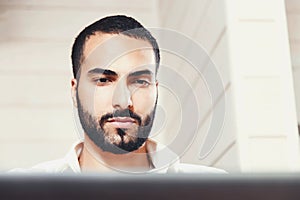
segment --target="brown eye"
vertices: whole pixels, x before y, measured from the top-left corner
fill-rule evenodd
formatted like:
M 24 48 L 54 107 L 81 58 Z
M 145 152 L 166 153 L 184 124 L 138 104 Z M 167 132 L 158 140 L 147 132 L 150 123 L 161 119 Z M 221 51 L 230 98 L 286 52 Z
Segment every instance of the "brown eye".
M 100 78 L 95 80 L 97 86 L 104 86 L 108 85 L 113 81 L 111 79 L 107 78 Z
M 110 80 L 106 78 L 101 78 L 97 80 L 97 82 L 104 83 L 110 82 Z

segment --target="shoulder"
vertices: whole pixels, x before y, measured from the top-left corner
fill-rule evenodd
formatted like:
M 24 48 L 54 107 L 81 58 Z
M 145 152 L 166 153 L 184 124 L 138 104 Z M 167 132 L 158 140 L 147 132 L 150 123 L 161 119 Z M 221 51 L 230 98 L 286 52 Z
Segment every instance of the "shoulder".
M 63 158 L 44 162 L 38 164 L 28 169 L 18 168 L 10 170 L 9 173 L 36 173 L 34 172 L 41 173 L 51 173 L 72 172 L 80 172 L 80 168 L 78 160 L 78 155 L 80 154 L 82 146 L 82 141 L 81 141 L 74 143 L 69 151 Z
M 53 160 L 40 163 L 30 168 L 16 168 L 9 171 L 9 173 L 56 173 L 65 171 L 68 167 L 68 166 L 65 161 L 66 160 L 62 158 L 62 159 Z
M 212 167 L 205 166 L 201 165 L 190 164 L 184 163 L 180 163 L 178 162 L 174 164 L 169 168 L 168 173 L 192 173 L 209 174 L 228 174 L 225 170 Z
M 226 170 L 206 166 L 193 164 L 183 163 L 180 162 L 180 158 L 170 149 L 166 146 L 159 143 L 156 143 L 156 151 L 154 155 L 153 156 L 152 155 L 155 166 L 159 168 L 163 165 L 163 167 L 168 166 L 167 169 L 163 170 L 164 172 L 169 173 L 194 173 L 221 174 L 227 174 Z

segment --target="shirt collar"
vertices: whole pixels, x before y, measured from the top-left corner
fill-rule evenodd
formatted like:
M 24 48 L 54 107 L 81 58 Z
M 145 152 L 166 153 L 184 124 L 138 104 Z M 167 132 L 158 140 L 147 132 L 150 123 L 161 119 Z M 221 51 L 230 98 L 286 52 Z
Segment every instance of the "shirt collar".
M 146 148 L 151 164 L 152 162 L 153 169 L 148 172 L 161 173 L 166 173 L 168 169 L 173 165 L 171 164 L 177 163 L 179 159 L 177 155 L 164 145 L 158 143 L 152 140 L 148 139 L 146 142 Z M 70 170 L 76 173 L 80 173 L 81 169 L 79 163 L 79 157 L 83 149 L 83 144 L 85 143 L 81 140 L 73 144 L 72 147 L 68 153 L 65 158 L 67 164 Z

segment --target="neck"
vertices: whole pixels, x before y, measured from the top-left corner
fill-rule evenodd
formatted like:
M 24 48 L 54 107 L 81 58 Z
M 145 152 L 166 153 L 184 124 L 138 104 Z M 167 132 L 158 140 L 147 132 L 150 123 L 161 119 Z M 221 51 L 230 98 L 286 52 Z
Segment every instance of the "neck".
M 96 172 L 106 172 L 121 171 L 132 172 L 143 171 L 147 171 L 151 169 L 151 162 L 148 158 L 146 145 L 146 141 L 139 149 L 129 153 L 125 154 L 115 154 L 108 152 L 104 151 L 97 146 L 90 140 L 88 136 L 85 135 L 85 139 L 82 152 L 79 159 L 80 166 L 82 171 Z

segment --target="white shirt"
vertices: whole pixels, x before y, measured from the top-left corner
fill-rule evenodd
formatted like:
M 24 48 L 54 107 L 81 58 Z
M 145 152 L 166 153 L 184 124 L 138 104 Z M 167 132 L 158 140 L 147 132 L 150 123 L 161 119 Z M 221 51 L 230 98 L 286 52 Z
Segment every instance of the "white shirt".
M 220 174 L 226 173 L 225 171 L 220 169 L 199 165 L 187 164 L 179 163 L 179 157 L 169 149 L 163 145 L 157 144 L 156 147 L 156 151 L 149 151 L 149 158 L 151 159 L 154 169 L 150 170 L 149 173 L 153 172 L 154 173 L 222 173 Z M 25 172 L 29 173 L 33 172 L 48 173 L 57 173 L 70 172 L 81 173 L 81 169 L 79 163 L 79 157 L 83 148 L 83 141 L 78 141 L 80 142 L 75 143 L 70 150 L 66 155 L 66 156 L 60 159 L 49 161 L 38 164 L 29 169 L 24 169 L 18 168 L 8 171 L 13 173 L 16 172 Z

